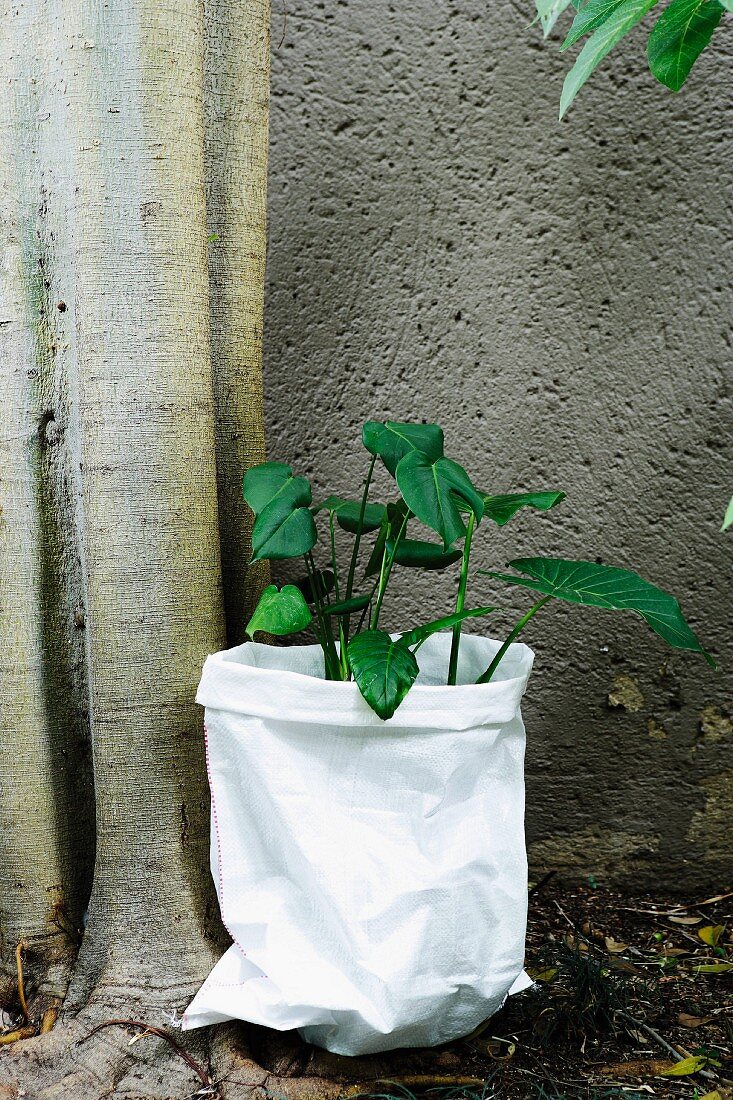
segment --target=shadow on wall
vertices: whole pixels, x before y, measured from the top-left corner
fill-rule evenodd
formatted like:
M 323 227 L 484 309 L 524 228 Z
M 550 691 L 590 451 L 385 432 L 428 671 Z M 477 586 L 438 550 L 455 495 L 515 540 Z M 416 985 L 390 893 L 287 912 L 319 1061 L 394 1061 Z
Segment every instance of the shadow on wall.
M 365 418 L 436 419 L 446 428 L 448 450 L 486 490 L 565 489 L 569 499 L 550 516 L 525 515 L 485 539 L 479 566 L 534 552 L 593 558 L 632 568 L 681 596 L 684 610 L 723 666 L 718 675 L 684 655 L 670 655 L 634 620 L 555 609 L 525 639 L 539 651 L 525 710 L 528 733 L 528 827 L 534 866 L 647 885 L 706 888 L 733 872 L 723 839 L 725 816 L 717 783 L 731 749 L 729 616 L 731 543 L 717 531 L 730 493 L 730 333 L 733 263 L 725 238 L 730 215 L 731 109 L 731 65 L 712 54 L 700 63 L 721 67 L 717 91 L 693 77 L 680 98 L 658 89 L 632 51 L 599 70 L 563 125 L 555 119 L 565 59 L 528 27 L 520 5 L 500 4 L 489 18 L 484 0 L 456 4 L 425 0 L 407 6 L 366 0 L 291 9 L 283 43 L 274 15 L 266 374 L 269 457 L 293 462 L 318 491 L 356 494 L 366 465 L 353 443 Z M 455 579 L 408 575 L 390 612 L 393 627 L 431 601 L 427 618 L 451 605 Z M 636 708 L 613 702 L 619 677 L 633 678 L 641 700 Z M 729 724 L 715 741 L 704 732 L 704 713 L 713 706 Z M 484 602 L 492 590 L 476 580 L 473 597 Z M 496 620 L 497 635 L 507 631 L 511 614 Z

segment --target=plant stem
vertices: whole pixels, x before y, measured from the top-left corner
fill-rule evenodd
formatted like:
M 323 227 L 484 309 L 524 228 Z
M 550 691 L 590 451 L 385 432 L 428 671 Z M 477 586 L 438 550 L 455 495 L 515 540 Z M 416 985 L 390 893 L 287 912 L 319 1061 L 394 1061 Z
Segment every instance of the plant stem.
M 363 491 L 359 516 L 359 525 L 355 538 L 347 578 L 345 599 L 350 599 L 353 594 L 353 587 L 362 534 L 362 528 L 367 505 L 370 486 L 377 459 L 375 454 L 371 459 Z M 343 632 L 347 644 L 350 632 L 350 616 L 346 616 L 343 626 Z
M 387 542 L 384 550 L 378 586 L 376 603 L 370 621 L 370 629 L 377 629 L 382 604 L 398 547 L 406 529 L 408 521 L 412 514 L 408 509 L 393 544 L 391 552 L 387 555 Z
M 340 664 L 327 617 L 324 612 L 323 607 L 320 579 L 310 551 L 304 557 L 308 574 L 310 580 L 316 616 L 319 626 L 319 641 L 323 650 L 326 675 L 326 679 L 337 680 L 341 678 Z
M 543 597 L 529 609 L 529 611 L 521 618 L 499 650 L 486 670 L 476 682 L 480 684 L 489 682 L 507 651 L 509 647 L 516 639 L 524 627 L 541 607 L 545 605 L 552 597 L 549 595 Z
M 339 592 L 338 567 L 336 551 L 334 512 L 330 510 L 329 515 L 330 544 L 332 568 L 334 576 L 334 592 L 337 602 L 340 599 Z
M 472 536 L 475 528 L 475 514 L 471 512 L 468 519 L 463 551 L 463 555 L 455 608 L 456 614 L 464 610 Z M 457 623 L 453 629 L 447 682 L 449 686 L 455 686 L 456 682 L 461 630 L 461 624 Z

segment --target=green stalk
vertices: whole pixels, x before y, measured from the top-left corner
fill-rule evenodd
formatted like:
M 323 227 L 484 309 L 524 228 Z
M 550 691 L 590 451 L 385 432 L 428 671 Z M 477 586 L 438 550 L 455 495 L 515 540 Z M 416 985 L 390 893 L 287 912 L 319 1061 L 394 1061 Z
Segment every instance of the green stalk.
M 330 510 L 329 515 L 330 545 L 332 568 L 334 576 L 334 593 L 337 602 L 340 598 L 339 593 L 339 589 L 338 568 L 336 552 L 335 532 L 334 513 Z
M 337 602 L 340 596 L 338 564 L 336 548 L 334 512 L 330 510 L 329 515 L 330 543 L 332 568 L 334 576 L 334 593 Z M 338 654 L 339 664 L 339 679 L 346 681 L 349 676 L 348 664 L 346 656 L 346 639 L 343 621 L 340 617 L 338 624 L 339 644 Z
M 359 518 L 359 524 L 354 543 L 347 578 L 345 599 L 350 599 L 353 594 L 353 587 L 362 534 L 362 528 L 367 505 L 370 486 L 377 459 L 375 454 L 371 459 L 362 496 Z M 343 631 L 347 644 L 349 639 L 350 629 L 350 616 L 346 616 L 343 626 Z
M 465 603 L 471 543 L 475 526 L 475 514 L 471 512 L 468 519 L 463 551 L 463 555 L 455 608 L 456 613 L 463 611 Z M 461 630 L 461 624 L 457 623 L 453 628 L 447 684 L 453 687 L 456 683 Z
M 319 640 L 324 653 L 325 670 L 327 679 L 336 680 L 341 678 L 340 664 L 327 617 L 324 613 L 320 580 L 311 552 L 308 552 L 304 557 L 314 599 L 314 605 L 319 628 Z
M 509 647 L 516 639 L 524 627 L 541 607 L 545 605 L 553 596 L 547 595 L 542 598 L 530 608 L 528 612 L 521 618 L 499 650 L 486 670 L 476 682 L 478 684 L 488 683 L 501 662 Z
M 387 548 L 386 541 L 382 562 L 377 593 L 377 598 L 370 622 L 370 630 L 377 629 L 382 604 L 398 547 L 406 529 L 408 521 L 412 514 L 408 509 L 393 545 L 391 553 L 387 556 Z

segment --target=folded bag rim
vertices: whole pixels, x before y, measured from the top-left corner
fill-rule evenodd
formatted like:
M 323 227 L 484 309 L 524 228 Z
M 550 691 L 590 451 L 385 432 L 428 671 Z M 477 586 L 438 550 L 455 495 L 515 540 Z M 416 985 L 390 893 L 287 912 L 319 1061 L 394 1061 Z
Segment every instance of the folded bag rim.
M 370 709 L 353 681 L 327 681 L 322 676 L 322 652 L 319 644 L 279 647 L 251 641 L 207 657 L 195 701 L 207 708 L 255 717 L 278 718 L 294 723 L 365 727 L 388 732 L 396 728 L 423 728 L 433 730 L 455 730 L 477 725 L 500 726 L 509 720 L 518 708 L 525 691 L 534 660 L 534 652 L 522 643 L 512 643 L 498 671 L 499 677 L 486 684 L 466 683 L 453 686 L 415 682 L 391 719 L 383 721 Z M 461 638 L 461 652 L 479 672 L 486 667 L 502 643 L 493 639 L 467 634 Z M 443 632 L 428 639 L 422 648 L 445 652 L 446 666 L 451 635 Z M 288 666 L 288 662 L 312 669 L 308 672 Z M 502 669 L 513 674 L 501 678 Z

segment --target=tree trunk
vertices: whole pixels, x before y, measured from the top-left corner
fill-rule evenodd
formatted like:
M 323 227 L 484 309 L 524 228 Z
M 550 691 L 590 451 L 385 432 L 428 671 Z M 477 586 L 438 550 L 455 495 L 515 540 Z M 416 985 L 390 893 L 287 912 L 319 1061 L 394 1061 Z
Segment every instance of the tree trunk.
M 201 719 L 193 698 L 203 659 L 226 643 L 220 560 L 225 558 L 232 636 L 245 615 L 248 532 L 239 494 L 244 467 L 263 453 L 261 365 L 269 12 L 262 0 L 213 4 L 205 14 L 198 0 L 121 0 L 113 5 L 67 0 L 33 0 L 3 12 L 3 193 L 13 197 L 5 226 L 2 311 L 4 476 L 2 501 L 3 657 L 2 699 L 6 746 L 0 802 L 2 937 L 5 979 L 3 1005 L 29 1031 L 65 992 L 87 895 L 95 808 L 96 855 L 88 921 L 68 995 L 55 1031 L 1 1048 L 0 1084 L 31 1097 L 186 1096 L 192 1089 L 191 1069 L 163 1042 L 147 1039 L 132 1049 L 109 1030 L 76 1047 L 91 1028 L 113 1017 L 133 1017 L 160 1026 L 184 1008 L 220 952 L 222 936 L 208 870 L 208 810 Z M 25 941 L 28 1019 L 22 1020 L 15 971 L 15 947 Z M 82 762 L 91 730 L 95 800 Z M 207 269 L 209 223 L 219 238 L 211 243 L 212 279 Z M 207 1035 L 191 1043 L 206 1061 Z

